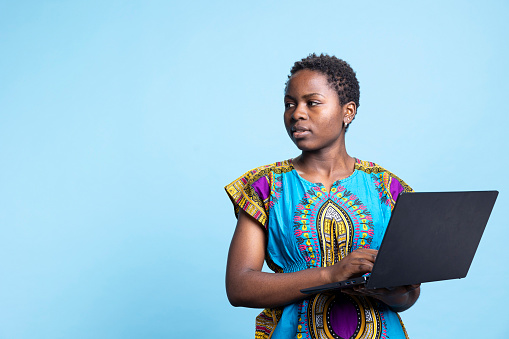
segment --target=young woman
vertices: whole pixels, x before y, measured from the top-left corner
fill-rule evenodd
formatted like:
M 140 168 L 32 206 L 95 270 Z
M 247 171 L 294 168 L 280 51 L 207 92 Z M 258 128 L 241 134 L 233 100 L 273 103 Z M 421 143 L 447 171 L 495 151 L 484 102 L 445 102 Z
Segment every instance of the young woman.
M 265 308 L 256 320 L 256 338 L 407 338 L 406 332 L 398 314 L 412 306 L 420 295 L 419 285 L 373 290 L 355 288 L 336 293 L 324 293 L 311 296 L 300 293 L 301 289 L 356 277 L 371 271 L 397 196 L 401 191 L 412 191 L 409 186 L 395 175 L 374 163 L 357 159 L 348 155 L 345 145 L 345 132 L 355 117 L 359 103 L 359 87 L 355 73 L 347 63 L 333 56 L 313 54 L 293 65 L 286 87 L 284 101 L 284 121 L 288 134 L 302 153 L 296 158 L 253 169 L 225 187 L 233 203 L 238 220 L 228 256 L 226 279 L 227 294 L 232 305 Z M 264 260 L 275 273 L 261 272 Z

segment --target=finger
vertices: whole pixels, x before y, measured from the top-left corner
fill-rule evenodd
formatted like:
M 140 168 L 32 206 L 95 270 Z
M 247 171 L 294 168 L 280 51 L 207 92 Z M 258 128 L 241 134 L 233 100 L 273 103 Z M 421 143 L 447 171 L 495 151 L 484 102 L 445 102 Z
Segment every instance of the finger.
M 359 293 L 365 294 L 372 293 L 370 292 L 374 290 L 370 290 L 366 289 L 365 285 L 359 285 L 354 287 L 354 290 Z
M 352 252 L 352 254 L 356 253 L 354 254 L 360 255 L 363 257 L 368 258 L 372 261 L 374 262 L 376 259 L 376 258 L 378 251 L 373 249 L 361 248 L 358 249 Z
M 376 260 L 377 254 L 378 254 L 378 250 L 370 249 L 365 249 L 366 254 L 368 254 L 373 261 Z
M 352 293 L 348 293 L 352 295 L 363 296 L 377 296 L 378 294 L 377 292 L 373 290 L 369 290 L 364 288 L 360 288 L 358 289 L 354 289 Z
M 368 256 L 358 257 L 353 258 L 352 261 L 353 262 L 359 264 L 366 264 L 373 265 L 375 260 L 374 261 L 373 256 L 369 255 Z
M 407 292 L 413 291 L 414 290 L 420 287 L 420 284 L 412 284 L 414 285 L 409 285 L 405 286 L 407 290 Z
M 354 252 L 356 251 L 369 253 L 373 254 L 377 254 L 378 252 L 378 250 L 373 249 L 369 248 L 365 248 L 361 247 L 362 248 L 359 248 L 353 251 Z
M 363 296 L 364 294 L 357 292 L 354 290 L 350 289 L 346 290 L 348 291 L 342 290 L 343 293 L 350 295 L 359 296 Z
M 373 267 L 373 263 L 369 262 L 364 262 L 357 265 L 357 273 L 361 273 L 363 274 L 372 272 Z

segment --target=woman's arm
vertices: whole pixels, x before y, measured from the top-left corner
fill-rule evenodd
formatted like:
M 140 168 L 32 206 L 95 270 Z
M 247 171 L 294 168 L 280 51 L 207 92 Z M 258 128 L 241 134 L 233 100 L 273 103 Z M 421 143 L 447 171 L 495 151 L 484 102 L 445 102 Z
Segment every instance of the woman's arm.
M 343 280 L 366 273 L 371 271 L 377 251 L 368 249 L 360 249 L 351 253 L 338 263 L 332 266 L 323 268 L 313 268 L 293 273 L 271 273 L 261 272 L 265 256 L 266 234 L 261 225 L 253 218 L 241 209 L 239 215 L 237 225 L 230 247 L 228 258 L 226 274 L 226 289 L 230 303 L 234 306 L 239 306 L 259 308 L 276 307 L 295 302 L 308 296 L 300 292 L 301 289 Z

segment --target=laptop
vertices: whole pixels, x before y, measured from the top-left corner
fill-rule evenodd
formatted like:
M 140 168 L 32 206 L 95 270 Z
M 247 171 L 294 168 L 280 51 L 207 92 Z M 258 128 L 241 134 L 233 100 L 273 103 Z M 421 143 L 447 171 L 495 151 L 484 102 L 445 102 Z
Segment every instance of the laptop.
M 498 191 L 466 191 L 464 192 L 423 192 L 401 193 L 398 197 L 371 273 L 344 281 L 303 289 L 302 293 L 313 294 L 365 284 L 367 289 L 383 288 L 460 278 L 464 278 L 467 274 L 498 195 Z

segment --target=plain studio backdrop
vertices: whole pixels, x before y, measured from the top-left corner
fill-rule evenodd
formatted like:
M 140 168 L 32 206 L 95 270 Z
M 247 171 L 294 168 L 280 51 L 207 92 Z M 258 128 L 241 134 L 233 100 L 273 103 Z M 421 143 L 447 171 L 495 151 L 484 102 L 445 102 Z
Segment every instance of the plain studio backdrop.
M 236 221 L 223 186 L 254 167 L 294 157 L 300 153 L 285 133 L 282 117 L 284 85 L 293 62 L 313 52 L 333 54 L 348 61 L 357 73 L 361 88 L 360 107 L 346 137 L 348 153 L 361 159 L 377 162 L 402 178 L 417 191 L 483 190 L 498 189 L 500 194 L 467 279 L 424 284 L 419 302 L 401 315 L 411 338 L 509 338 L 506 307 L 509 300 L 506 246 L 508 233 L 504 214 L 508 205 L 508 116 L 509 4 L 505 1 L 351 1 L 195 1 L 1 1 L 0 8 L 0 338 L 253 338 L 256 310 L 229 306 L 224 289 L 224 275 L 228 248 Z

